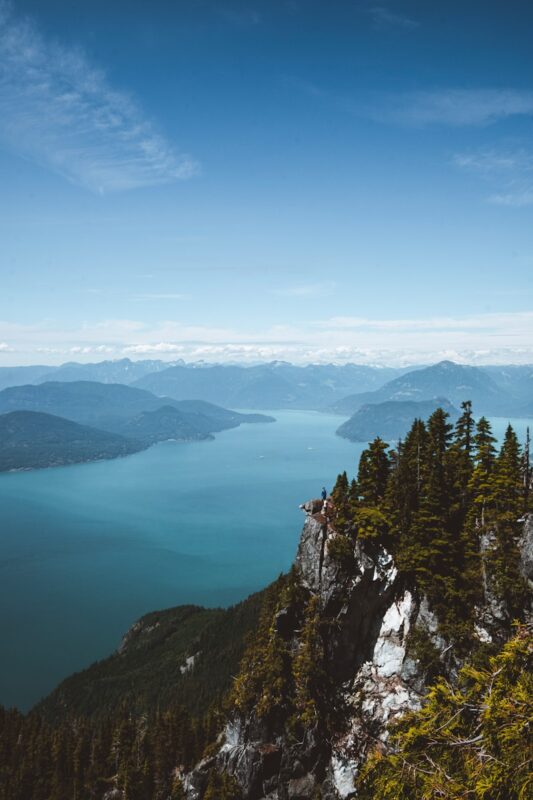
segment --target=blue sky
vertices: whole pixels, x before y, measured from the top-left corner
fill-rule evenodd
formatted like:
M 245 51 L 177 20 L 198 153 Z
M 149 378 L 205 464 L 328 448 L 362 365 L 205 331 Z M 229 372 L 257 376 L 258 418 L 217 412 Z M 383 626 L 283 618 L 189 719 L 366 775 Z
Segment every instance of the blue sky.
M 533 55 L 531 45 L 533 8 L 529 2 L 320 2 L 293 0 L 261 2 L 46 0 L 0 1 L 0 364 L 153 357 L 168 359 L 328 361 L 395 364 L 425 362 L 447 357 L 471 363 L 533 362 Z

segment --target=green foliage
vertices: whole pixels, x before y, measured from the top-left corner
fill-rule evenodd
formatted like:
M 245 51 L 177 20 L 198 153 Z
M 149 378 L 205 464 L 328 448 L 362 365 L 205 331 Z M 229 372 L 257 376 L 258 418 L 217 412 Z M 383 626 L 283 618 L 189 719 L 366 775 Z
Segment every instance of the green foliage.
M 388 520 L 384 513 L 377 508 L 373 507 L 363 507 L 357 509 L 354 515 L 354 520 L 357 532 L 357 535 L 360 540 L 382 540 L 385 538 L 389 528 Z
M 443 672 L 443 666 L 440 659 L 440 652 L 433 642 L 427 631 L 416 626 L 409 634 L 407 648 L 407 655 L 417 663 L 418 668 L 423 675 L 426 682 L 430 682 Z
M 294 680 L 294 699 L 295 717 L 294 722 L 305 729 L 315 727 L 321 720 L 323 710 L 320 706 L 320 700 L 324 691 L 326 679 L 324 647 L 320 628 L 321 620 L 319 601 L 318 596 L 312 596 L 309 601 L 306 610 L 304 623 L 299 640 L 299 649 L 293 660 L 292 669 Z
M 72 718 L 52 726 L 35 713 L 25 717 L 15 710 L 9 711 L 0 708 L 0 800 L 82 800 L 93 798 L 100 800 L 107 790 L 118 789 L 125 800 L 181 800 L 183 793 L 175 775 L 176 767 L 190 769 L 201 755 L 206 739 L 206 732 L 202 721 L 192 719 L 185 709 L 176 707 L 150 717 L 135 717 L 124 711 L 107 720 L 91 721 L 81 718 Z
M 98 718 L 111 716 L 125 706 L 134 714 L 150 714 L 177 704 L 187 707 L 193 716 L 203 716 L 214 703 L 219 703 L 236 673 L 245 648 L 246 637 L 256 627 L 263 600 L 263 591 L 228 609 L 205 609 L 195 606 L 185 606 L 150 613 L 141 619 L 137 631 L 128 637 L 124 650 L 68 678 L 35 708 L 50 721 L 60 721 L 70 715 Z M 186 657 L 196 655 L 193 668 L 181 673 Z
M 533 743 L 531 733 L 533 718 L 533 682 L 532 667 L 533 639 L 530 633 L 523 627 L 490 662 L 486 670 L 467 666 L 461 670 L 458 686 L 454 688 L 442 679 L 433 685 L 421 710 L 404 717 L 398 725 L 385 753 L 376 749 L 363 769 L 359 781 L 359 793 L 362 798 L 386 800 L 416 800 L 472 798 L 476 800 L 525 800 L 533 795 Z
M 332 491 L 331 497 L 334 508 L 334 512 L 332 521 L 335 528 L 340 531 L 344 530 L 350 517 L 351 505 L 350 488 L 346 471 L 338 475 L 335 485 Z
M 376 505 L 383 499 L 385 492 L 390 469 L 390 462 L 387 454 L 388 444 L 377 437 L 362 454 L 360 460 L 357 481 L 360 498 L 365 505 Z
M 398 567 L 412 588 L 426 596 L 439 621 L 441 633 L 465 655 L 475 643 L 474 626 L 483 588 L 482 569 L 493 593 L 504 602 L 511 616 L 521 617 L 526 590 L 518 571 L 518 540 L 520 525 L 517 521 L 526 509 L 526 486 L 530 472 L 529 458 L 524 458 L 513 430 L 509 426 L 500 454 L 496 454 L 490 423 L 482 417 L 475 427 L 470 401 L 462 404 L 462 414 L 453 430 L 444 411 L 437 408 L 427 422 L 415 420 L 404 441 L 399 443 L 396 451 L 387 451 L 387 445 L 377 438 L 361 456 L 357 482 L 358 498 L 350 502 L 348 477 L 344 474 L 337 484 L 342 509 L 337 530 L 344 534 L 328 546 L 334 558 L 349 569 L 353 539 L 384 544 L 392 553 Z M 480 555 L 481 534 L 489 532 L 495 539 L 495 545 Z
M 267 591 L 253 596 L 233 608 L 206 610 L 192 605 L 146 615 L 128 637 L 123 652 L 96 664 L 64 682 L 28 716 L 0 709 L 0 800 L 100 800 L 108 790 L 119 789 L 125 800 L 184 800 L 183 788 L 175 775 L 176 768 L 191 768 L 215 740 L 223 724 L 219 706 L 222 696 L 227 693 L 244 651 L 246 638 L 256 626 Z M 198 654 L 192 671 L 182 674 L 180 668 L 189 654 Z
M 6 470 L 40 468 L 114 458 L 137 452 L 144 448 L 141 443 L 117 434 L 93 428 L 46 413 L 22 410 L 0 415 L 0 472 Z
M 282 577 L 266 591 L 264 601 L 255 635 L 249 642 L 230 696 L 230 704 L 243 714 L 254 708 L 260 717 L 268 717 L 276 712 L 286 710 L 291 689 L 290 655 L 288 645 L 276 624 L 276 613 L 286 608 L 290 613 L 298 608 L 298 584 L 295 573 Z
M 354 546 L 353 542 L 349 536 L 342 534 L 337 534 L 334 536 L 329 536 L 327 543 L 328 553 L 331 558 L 338 563 L 341 567 L 347 571 L 352 570 L 354 563 Z
M 385 751 L 375 752 L 361 776 L 361 796 L 385 800 L 475 798 L 479 800 L 524 800 L 532 794 L 528 729 L 531 719 L 531 636 L 523 627 L 491 662 L 474 634 L 484 584 L 516 619 L 524 612 L 525 587 L 518 570 L 519 517 L 528 509 L 531 474 L 528 446 L 523 453 L 511 427 L 498 454 L 488 421 L 481 418 L 474 430 L 471 406 L 467 402 L 453 432 L 444 411 L 437 409 L 426 423 L 418 419 L 394 452 L 379 438 L 362 454 L 357 483 L 341 473 L 332 492 L 334 534 L 327 539 L 327 551 L 348 573 L 355 568 L 355 542 L 372 553 L 382 544 L 393 554 L 403 585 L 428 598 L 441 632 L 459 656 L 471 655 L 470 666 L 463 669 L 457 686 L 451 687 L 442 676 L 443 664 L 430 638 L 414 628 L 408 643 L 409 652 L 434 685 L 422 710 L 403 719 Z M 310 728 L 325 749 L 340 731 L 336 714 L 339 698 L 326 657 L 327 633 L 336 621 L 327 617 L 294 570 L 257 595 L 227 611 L 187 606 L 147 615 L 128 638 L 123 651 L 68 679 L 29 716 L 0 709 L 0 800 L 98 800 L 116 788 L 124 800 L 184 800 L 179 775 L 205 754 L 212 754 L 224 713 L 255 714 L 274 739 L 280 732 L 299 742 Z M 203 800 L 236 800 L 241 797 L 233 779 L 213 771 Z M 181 668 L 189 655 L 196 655 L 193 669 L 182 674 Z M 230 694 L 222 700 L 237 673 Z
M 221 774 L 215 770 L 211 770 L 205 794 L 203 800 L 241 800 L 242 796 L 237 783 L 234 778 L 226 774 Z

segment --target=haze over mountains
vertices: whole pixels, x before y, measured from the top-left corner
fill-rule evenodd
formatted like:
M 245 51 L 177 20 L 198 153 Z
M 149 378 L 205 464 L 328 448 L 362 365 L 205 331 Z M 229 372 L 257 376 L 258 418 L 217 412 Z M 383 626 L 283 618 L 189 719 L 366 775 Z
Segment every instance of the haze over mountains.
M 244 422 L 270 422 L 273 418 L 258 414 L 243 414 L 218 407 L 203 401 L 177 401 L 167 398 L 159 398 L 146 391 L 119 384 L 106 384 L 88 381 L 54 382 L 6 388 L 0 392 L 0 449 L 3 453 L 0 470 L 49 466 L 115 457 L 139 451 L 159 441 L 174 440 L 203 440 L 213 438 L 213 433 L 237 426 Z
M 160 441 L 209 439 L 217 432 L 247 422 L 272 421 L 261 414 L 242 414 L 227 409 L 291 409 L 328 411 L 350 418 L 339 427 L 338 434 L 354 441 L 368 441 L 377 435 L 393 440 L 404 434 L 414 416 L 426 416 L 439 404 L 454 417 L 462 401 L 471 399 L 476 415 L 528 416 L 533 413 L 533 366 L 470 367 L 446 361 L 430 366 L 408 370 L 354 365 L 319 365 L 297 366 L 282 361 L 253 366 L 168 363 L 150 360 L 135 362 L 125 359 L 91 364 L 68 363 L 58 367 L 41 366 L 0 368 L 0 390 L 0 414 L 27 412 L 1 421 L 0 444 L 8 454 L 3 458 L 3 469 L 41 466 L 110 457 L 138 450 Z M 60 420 L 86 427 L 78 431 Z M 21 453 L 15 455 L 17 443 Z
M 370 391 L 377 389 L 388 381 L 406 372 L 407 368 L 372 367 L 361 365 L 321 365 L 297 366 L 284 362 L 274 362 L 252 366 L 207 364 L 200 362 L 189 364 L 179 361 L 169 363 L 155 360 L 132 361 L 127 359 L 85 364 L 70 362 L 60 366 L 0 367 L 0 389 L 23 384 L 36 384 L 52 381 L 68 382 L 81 381 L 132 384 L 161 396 L 166 395 L 175 399 L 201 399 L 231 407 L 252 408 L 320 408 L 353 392 Z
M 496 367 L 484 368 L 460 365 L 449 361 L 444 361 L 435 365 L 420 369 L 395 378 L 375 391 L 357 393 L 348 396 L 330 406 L 332 412 L 344 415 L 352 414 L 364 405 L 370 403 L 374 404 L 389 401 L 420 401 L 443 397 L 458 407 L 463 400 L 471 400 L 477 413 L 499 415 L 526 413 L 533 397 L 533 367 Z
M 0 390 L 11 386 L 27 384 L 36 384 L 52 380 L 64 382 L 77 381 L 96 381 L 104 383 L 118 383 L 129 384 L 147 374 L 169 368 L 169 363 L 158 360 L 147 360 L 133 361 L 126 358 L 117 360 L 106 360 L 95 363 L 86 363 L 68 362 L 58 366 L 48 366 L 42 365 L 28 366 L 0 367 Z
M 89 364 L 69 363 L 59 366 L 0 367 L 0 389 L 29 384 L 89 381 L 110 384 L 121 384 L 149 391 L 158 397 L 166 397 L 176 400 L 202 400 L 227 407 L 263 409 L 286 408 L 323 410 L 327 408 L 335 413 L 349 416 L 364 404 L 391 401 L 420 401 L 443 397 L 457 406 L 465 399 L 470 399 L 479 413 L 502 414 L 532 413 L 533 409 L 533 365 L 476 367 L 461 365 L 448 361 L 425 367 L 395 368 L 348 364 L 344 365 L 326 364 L 299 366 L 284 362 L 274 362 L 252 366 L 174 362 L 170 363 L 154 360 L 134 361 L 122 359 Z
M 201 398 L 236 408 L 282 408 L 319 409 L 353 391 L 369 391 L 377 389 L 406 370 L 389 369 L 350 364 L 341 366 L 331 365 L 320 365 L 296 366 L 282 361 L 249 367 L 228 365 L 215 365 L 199 368 L 177 365 L 156 373 L 148 374 L 136 381 L 135 385 L 158 394 L 164 394 L 178 399 Z

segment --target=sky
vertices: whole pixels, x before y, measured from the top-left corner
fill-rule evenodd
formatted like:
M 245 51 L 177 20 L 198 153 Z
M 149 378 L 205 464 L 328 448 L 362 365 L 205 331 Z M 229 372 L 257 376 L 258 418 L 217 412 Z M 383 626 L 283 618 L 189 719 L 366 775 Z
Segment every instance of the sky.
M 244 362 L 269 361 L 412 364 L 449 358 L 464 363 L 533 363 L 533 5 L 527 0 L 430 3 L 401 0 L 257 0 L 151 0 L 0 0 L 0 366 L 129 357 Z

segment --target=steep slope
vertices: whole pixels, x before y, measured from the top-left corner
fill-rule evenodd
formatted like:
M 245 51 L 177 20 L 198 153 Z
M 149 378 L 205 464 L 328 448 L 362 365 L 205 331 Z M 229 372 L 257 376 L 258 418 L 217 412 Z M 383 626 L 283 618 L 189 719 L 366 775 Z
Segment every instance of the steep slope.
M 492 377 L 479 368 L 456 364 L 450 361 L 442 361 L 436 365 L 410 372 L 391 381 L 376 391 L 350 395 L 335 403 L 328 409 L 335 413 L 351 415 L 363 405 L 370 403 L 375 404 L 390 401 L 415 401 L 430 400 L 443 396 L 458 408 L 464 400 L 471 400 L 480 414 L 511 414 L 519 411 L 519 405 L 514 397 L 494 381 Z
M 39 468 L 72 464 L 96 460 L 109 459 L 137 452 L 144 448 L 141 443 L 115 434 L 81 425 L 63 418 L 39 412 L 27 411 L 16 411 L 0 415 L 0 471 L 22 469 Z
M 517 365 L 489 366 L 481 368 L 498 386 L 508 394 L 516 399 L 517 403 L 523 406 L 527 404 L 533 405 L 533 365 Z
M 361 770 L 369 759 L 388 753 L 392 723 L 424 706 L 428 687 L 439 678 L 452 694 L 461 676 L 492 667 L 488 657 L 497 655 L 513 634 L 513 619 L 529 623 L 533 609 L 533 515 L 523 511 L 531 507 L 531 470 L 510 427 L 497 455 L 485 420 L 474 426 L 471 409 L 466 408 L 452 435 L 443 410 L 434 411 L 427 423 L 415 421 L 399 452 L 388 453 L 380 440 L 374 441 L 361 457 L 357 479 L 350 483 L 345 473 L 338 478 L 330 501 L 313 500 L 303 506 L 307 515 L 294 569 L 263 611 L 253 642 L 246 652 L 232 692 L 226 725 L 215 750 L 182 778 L 187 800 L 205 800 L 225 780 L 233 780 L 241 793 L 221 795 L 249 800 L 301 800 L 354 798 L 359 794 Z M 519 764 L 516 792 L 493 796 L 519 798 L 527 782 L 527 744 L 512 747 L 505 770 Z M 461 772 L 460 751 L 454 756 L 443 753 L 444 768 Z M 515 730 L 525 727 L 519 711 L 508 709 Z M 490 780 L 483 765 L 476 780 Z M 429 764 L 431 771 L 438 777 L 439 765 Z M 404 797 L 441 796 L 412 793 Z M 443 707 L 444 725 L 449 717 Z M 473 793 L 472 782 L 464 788 Z
M 338 435 L 355 442 L 368 442 L 378 436 L 387 441 L 391 442 L 396 441 L 407 433 L 414 418 L 426 418 L 438 407 L 443 408 L 454 420 L 458 415 L 457 409 L 445 399 L 440 398 L 434 400 L 422 401 L 390 401 L 374 404 L 365 404 L 360 408 L 343 424 L 335 431 Z
M 229 688 L 242 656 L 247 636 L 256 627 L 265 592 L 263 591 L 228 609 L 206 609 L 195 606 L 182 606 L 148 614 L 136 622 L 127 633 L 115 654 L 66 679 L 47 697 L 37 705 L 35 711 L 54 722 L 81 715 L 95 719 L 110 717 L 126 704 L 130 713 L 148 714 L 180 703 L 194 714 L 204 714 Z
M 338 534 L 319 513 L 323 503 L 317 500 L 305 504 L 306 518 L 296 560 L 296 571 L 266 610 L 254 643 L 255 651 L 246 656 L 233 693 L 233 710 L 215 751 L 183 778 L 186 800 L 201 800 L 213 783 L 213 773 L 233 777 L 242 794 L 226 795 L 251 800 L 315 800 L 343 800 L 357 797 L 357 775 L 371 753 L 385 749 L 391 723 L 421 706 L 428 683 L 439 673 L 453 681 L 462 663 L 440 631 L 439 619 L 424 596 L 418 593 L 398 570 L 393 557 L 382 545 L 356 541 L 347 567 L 339 561 Z M 531 514 L 526 521 L 521 542 L 521 563 L 524 576 L 532 582 L 533 518 Z M 478 631 L 480 647 L 495 636 L 511 635 L 510 619 L 492 619 L 492 634 L 481 626 Z M 487 588 L 482 607 L 491 608 L 495 599 Z

